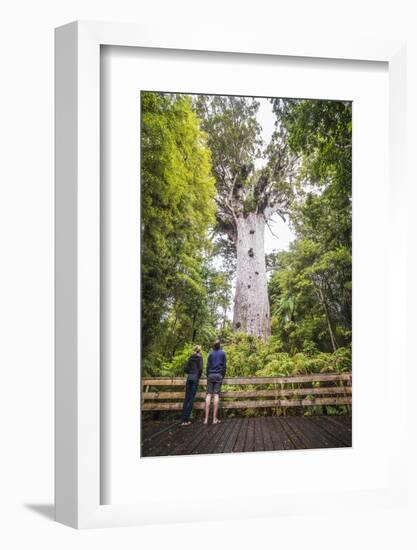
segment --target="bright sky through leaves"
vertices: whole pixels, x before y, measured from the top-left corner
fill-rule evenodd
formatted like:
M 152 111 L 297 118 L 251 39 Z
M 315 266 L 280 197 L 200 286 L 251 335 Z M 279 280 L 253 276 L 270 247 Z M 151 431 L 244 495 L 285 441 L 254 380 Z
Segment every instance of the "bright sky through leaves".
M 265 225 L 265 253 L 271 253 L 272 251 L 287 250 L 291 241 L 296 238 L 288 223 L 283 221 L 278 214 L 272 216 L 271 230 Z M 274 129 L 274 125 L 276 118 L 272 109 L 272 105 L 268 99 L 260 98 L 258 100 L 260 104 L 257 116 L 258 121 L 262 128 L 262 138 L 265 143 L 269 143 Z M 264 159 L 258 159 L 256 163 L 257 167 L 261 167 L 265 163 Z

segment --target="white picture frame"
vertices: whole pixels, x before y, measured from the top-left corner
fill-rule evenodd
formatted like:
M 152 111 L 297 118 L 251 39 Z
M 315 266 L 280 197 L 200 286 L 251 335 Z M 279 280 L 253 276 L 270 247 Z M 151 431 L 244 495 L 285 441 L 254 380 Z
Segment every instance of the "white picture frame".
M 107 23 L 75 22 L 56 29 L 56 354 L 56 520 L 77 528 L 129 525 L 160 521 L 152 506 L 147 510 L 132 504 L 101 504 L 100 445 L 101 422 L 100 397 L 100 49 L 101 45 L 275 55 L 308 58 L 324 58 L 337 60 L 380 61 L 388 63 L 389 77 L 390 165 L 390 190 L 398 205 L 393 214 L 396 236 L 404 232 L 402 192 L 406 184 L 403 168 L 406 145 L 405 120 L 406 60 L 404 43 L 399 41 L 376 40 L 328 42 L 324 41 L 290 41 L 256 34 L 250 37 L 238 32 L 213 35 L 211 29 L 197 29 L 195 35 L 183 36 L 174 29 Z M 401 472 L 405 458 L 400 429 L 396 452 L 391 456 L 386 486 L 383 491 L 369 490 L 356 495 L 339 494 L 340 500 L 354 507 L 360 502 L 394 504 L 404 501 L 406 480 Z M 392 280 L 405 279 L 404 257 L 401 250 L 392 249 Z M 396 366 L 397 395 L 405 397 L 406 361 L 403 353 Z M 289 510 L 301 510 L 299 493 L 279 506 L 270 506 L 274 513 L 284 513 Z M 174 496 L 172 501 L 167 500 L 163 516 L 166 521 L 185 519 L 177 509 Z M 405 322 L 405 301 L 401 299 L 390 305 L 391 313 Z M 321 506 L 317 493 L 302 496 L 305 507 L 314 502 L 317 510 Z M 402 425 L 406 413 L 403 405 L 395 410 L 397 425 Z M 245 513 L 236 500 L 235 517 Z

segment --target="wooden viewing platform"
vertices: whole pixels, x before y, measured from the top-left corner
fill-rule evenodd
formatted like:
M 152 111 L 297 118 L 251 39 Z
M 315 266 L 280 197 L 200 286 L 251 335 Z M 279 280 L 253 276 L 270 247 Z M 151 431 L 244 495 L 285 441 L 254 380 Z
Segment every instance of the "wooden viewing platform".
M 204 426 L 198 415 L 191 426 L 180 426 L 179 417 L 183 405 L 185 378 L 142 378 L 142 456 L 224 453 L 318 448 L 351 447 L 352 372 L 339 373 L 321 373 L 274 377 L 245 377 L 224 378 L 220 402 L 221 424 Z M 203 410 L 207 379 L 202 378 L 194 406 L 195 410 Z M 263 416 L 236 418 L 227 418 L 228 410 L 233 414 L 242 409 L 259 410 Z M 154 415 L 162 415 L 172 420 L 156 420 Z M 328 412 L 345 413 L 328 415 Z M 328 407 L 337 407 L 329 412 Z
M 165 421 L 145 421 L 142 425 L 142 457 L 176 455 L 189 455 L 282 450 L 346 447 L 352 447 L 351 415 L 346 415 L 336 416 L 279 416 L 223 419 L 221 424 L 204 426 L 200 420 L 194 422 L 188 426 L 181 426 L 179 422 Z

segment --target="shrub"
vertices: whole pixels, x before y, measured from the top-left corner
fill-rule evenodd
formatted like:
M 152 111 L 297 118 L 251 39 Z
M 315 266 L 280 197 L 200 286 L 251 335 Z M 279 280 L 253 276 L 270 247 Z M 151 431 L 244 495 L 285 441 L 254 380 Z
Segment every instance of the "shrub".
M 282 351 L 282 343 L 277 336 L 272 336 L 265 342 L 256 337 L 242 333 L 235 333 L 229 335 L 223 348 L 227 356 L 227 376 L 232 377 L 271 376 L 287 376 L 301 374 L 329 372 L 342 372 L 351 370 L 351 347 L 341 347 L 335 353 L 315 351 L 314 346 L 306 345 L 304 351 L 291 355 Z M 144 372 L 162 376 L 180 376 L 184 374 L 184 367 L 188 359 L 193 352 L 194 344 L 189 343 L 176 352 L 171 361 L 160 361 L 159 369 L 153 369 L 148 360 L 143 366 Z M 203 358 L 205 367 L 209 350 L 203 350 Z M 155 365 L 159 361 L 155 359 Z

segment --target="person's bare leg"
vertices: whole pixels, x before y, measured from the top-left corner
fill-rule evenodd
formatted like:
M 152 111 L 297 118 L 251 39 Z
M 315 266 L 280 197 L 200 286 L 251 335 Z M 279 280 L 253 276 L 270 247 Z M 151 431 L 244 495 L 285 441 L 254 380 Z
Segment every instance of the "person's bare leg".
M 205 405 L 205 417 L 204 424 L 208 424 L 209 415 L 211 399 L 211 394 L 207 394 L 206 396 Z
M 213 420 L 213 424 L 216 424 L 220 422 L 218 419 L 219 398 L 219 394 L 214 394 L 214 407 Z

